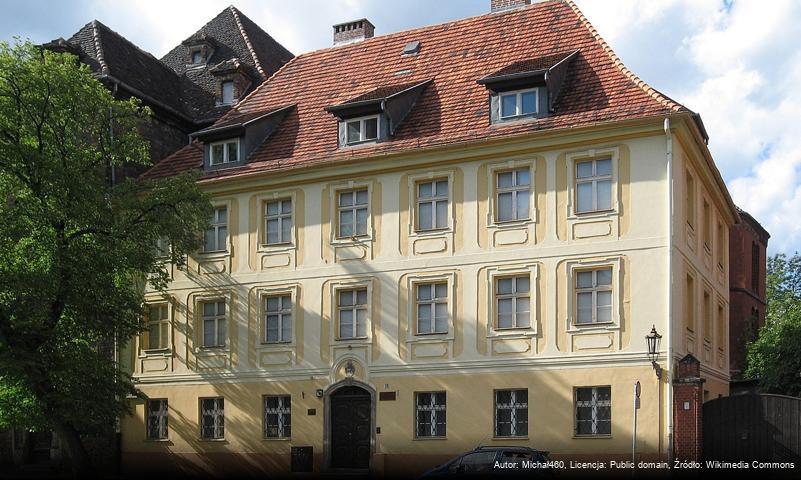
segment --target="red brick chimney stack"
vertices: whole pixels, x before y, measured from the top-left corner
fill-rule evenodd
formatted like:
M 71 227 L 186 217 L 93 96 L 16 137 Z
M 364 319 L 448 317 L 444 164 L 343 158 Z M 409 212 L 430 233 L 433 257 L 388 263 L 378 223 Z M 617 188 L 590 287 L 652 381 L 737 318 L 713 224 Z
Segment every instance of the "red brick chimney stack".
M 357 42 L 374 36 L 374 26 L 368 19 L 361 19 L 339 24 L 333 26 L 334 32 L 334 45 L 344 44 Z
M 531 0 L 491 0 L 491 12 L 493 12 L 511 9 L 522 7 L 531 4 Z

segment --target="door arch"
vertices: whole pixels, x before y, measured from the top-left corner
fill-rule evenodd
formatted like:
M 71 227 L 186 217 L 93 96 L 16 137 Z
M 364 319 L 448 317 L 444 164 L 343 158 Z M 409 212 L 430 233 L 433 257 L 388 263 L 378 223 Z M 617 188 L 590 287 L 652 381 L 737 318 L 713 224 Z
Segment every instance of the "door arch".
M 375 444 L 375 391 L 368 385 L 352 379 L 346 379 L 328 388 L 325 394 L 325 424 L 324 437 L 325 465 L 330 468 L 355 469 L 369 469 Z

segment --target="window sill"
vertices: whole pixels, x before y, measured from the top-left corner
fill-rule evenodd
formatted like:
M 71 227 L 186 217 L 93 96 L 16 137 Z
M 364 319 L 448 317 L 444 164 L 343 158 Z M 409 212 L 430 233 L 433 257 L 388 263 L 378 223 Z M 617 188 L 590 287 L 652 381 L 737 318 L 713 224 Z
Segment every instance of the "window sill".
M 510 229 L 524 227 L 528 227 L 537 223 L 531 218 L 524 219 L 519 219 L 503 221 L 492 219 L 487 228 L 502 229 Z
M 292 250 L 294 250 L 296 247 L 294 242 L 286 242 L 284 243 L 268 244 L 260 243 L 257 249 L 257 252 L 262 253 L 282 252 Z
M 343 150 L 362 147 L 377 144 L 382 139 L 377 138 L 375 139 L 371 139 L 354 142 L 345 143 L 344 145 L 340 145 L 339 149 Z
M 414 436 L 413 441 L 439 441 L 448 440 L 447 436 L 431 436 L 429 437 L 415 437 Z
M 613 438 L 611 434 L 588 435 L 577 435 L 575 434 L 571 437 L 574 439 L 611 439 Z
M 172 357 L 172 350 L 168 348 L 163 349 L 142 350 L 138 357 L 139 358 L 151 358 Z
M 334 338 L 334 345 L 341 345 L 350 343 L 355 344 L 363 344 L 369 342 L 369 337 L 364 337 L 342 338 Z
M 615 330 L 620 328 L 616 322 L 600 322 L 598 323 L 593 323 L 581 324 L 571 323 L 570 328 L 566 331 L 569 333 L 575 333 L 585 331 L 591 331 L 595 330 L 602 331 Z
M 422 230 L 416 229 L 411 232 L 410 236 L 416 237 L 420 237 L 437 236 L 445 234 L 452 233 L 453 229 L 449 226 L 450 227 L 445 227 L 433 229 L 428 229 Z
M 276 438 L 262 437 L 262 441 L 265 442 L 287 442 L 291 441 L 291 437 L 278 437 Z
M 224 438 L 214 439 L 204 438 L 200 438 L 199 440 L 200 442 L 209 443 L 228 443 L 228 441 Z
M 213 346 L 205 347 L 201 346 L 196 348 L 194 352 L 196 356 L 204 356 L 225 355 L 230 354 L 230 349 L 226 346 Z
M 525 441 L 529 440 L 529 436 L 493 436 L 490 440 L 497 441 L 506 441 L 513 440 L 517 441 L 518 440 Z
M 171 444 L 173 443 L 170 438 L 167 438 L 163 439 L 147 439 L 143 440 L 144 443 L 165 444 Z
M 331 241 L 331 246 L 357 246 L 355 245 L 363 246 L 367 246 L 367 244 L 372 242 L 373 240 L 372 236 L 368 235 L 358 235 L 360 236 L 344 237 L 334 237 Z
M 575 220 L 580 220 L 596 218 L 603 218 L 613 216 L 618 214 L 617 208 L 609 208 L 611 209 L 595 210 L 579 212 L 574 211 L 570 217 L 570 219 Z
M 288 351 L 286 352 L 292 351 L 296 348 L 296 344 L 293 340 L 292 342 L 268 343 L 260 343 L 255 346 L 256 351 L 274 351 L 281 352 Z
M 227 250 L 222 250 L 203 252 L 198 252 L 195 256 L 196 261 L 203 261 L 221 259 L 231 256 L 230 250 L 226 249 Z
M 498 329 L 492 328 L 489 334 L 485 337 L 489 339 L 498 338 L 526 338 L 535 337 L 538 333 L 530 327 L 520 327 L 518 328 Z
M 518 125 L 516 124 L 535 122 L 539 119 L 543 117 L 544 115 L 540 113 L 535 113 L 531 114 L 521 115 L 510 117 L 500 118 L 500 117 L 496 120 L 491 122 L 491 126 L 499 126 Z

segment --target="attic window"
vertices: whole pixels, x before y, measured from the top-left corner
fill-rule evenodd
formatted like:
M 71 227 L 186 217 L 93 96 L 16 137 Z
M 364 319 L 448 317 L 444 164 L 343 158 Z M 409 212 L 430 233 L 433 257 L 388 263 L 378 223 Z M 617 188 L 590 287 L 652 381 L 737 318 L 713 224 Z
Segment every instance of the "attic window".
M 203 61 L 203 55 L 201 50 L 196 50 L 191 53 L 191 63 L 197 65 L 197 64 L 201 64 Z
M 378 136 L 379 118 L 378 114 L 367 117 L 359 118 L 346 121 L 346 144 L 350 145 L 377 140 Z
M 538 114 L 538 89 L 534 88 L 500 94 L 500 109 L 501 107 L 500 118 L 505 120 L 532 115 Z
M 230 80 L 221 82 L 221 103 L 224 105 L 229 105 L 234 103 L 234 82 Z
M 212 166 L 238 162 L 239 158 L 239 141 L 237 139 L 213 143 L 210 145 L 209 158 L 209 165 Z
M 420 50 L 421 42 L 419 41 L 413 41 L 406 44 L 403 49 L 402 54 L 405 55 L 413 55 L 417 54 Z

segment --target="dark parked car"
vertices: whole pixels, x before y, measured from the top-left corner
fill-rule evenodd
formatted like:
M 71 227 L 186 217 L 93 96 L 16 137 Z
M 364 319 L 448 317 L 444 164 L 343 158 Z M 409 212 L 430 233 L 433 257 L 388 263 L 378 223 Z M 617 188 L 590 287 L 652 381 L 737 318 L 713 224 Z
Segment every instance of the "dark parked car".
M 548 478 L 553 476 L 552 463 L 548 457 L 549 453 L 526 447 L 514 447 L 488 446 L 486 447 L 479 447 L 472 451 L 463 454 L 425 473 L 421 478 L 432 478 L 463 475 L 478 476 L 500 475 Z

